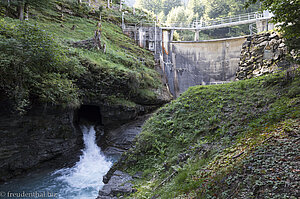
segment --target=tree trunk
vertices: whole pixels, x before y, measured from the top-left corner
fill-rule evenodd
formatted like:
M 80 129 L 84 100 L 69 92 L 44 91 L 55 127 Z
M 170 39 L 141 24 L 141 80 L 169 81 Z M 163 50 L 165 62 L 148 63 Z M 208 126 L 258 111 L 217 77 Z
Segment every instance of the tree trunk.
M 110 8 L 110 0 L 107 0 L 107 8 Z
M 82 0 L 78 0 L 78 4 L 81 4 L 82 2 Z
M 25 20 L 28 20 L 29 18 L 29 7 L 28 3 L 25 3 L 24 9 L 25 11 Z
M 9 16 L 10 2 L 10 0 L 7 0 L 6 12 L 6 16 Z
M 18 18 L 22 21 L 24 20 L 24 1 L 23 1 L 19 2 L 19 3 L 17 7 L 18 14 Z

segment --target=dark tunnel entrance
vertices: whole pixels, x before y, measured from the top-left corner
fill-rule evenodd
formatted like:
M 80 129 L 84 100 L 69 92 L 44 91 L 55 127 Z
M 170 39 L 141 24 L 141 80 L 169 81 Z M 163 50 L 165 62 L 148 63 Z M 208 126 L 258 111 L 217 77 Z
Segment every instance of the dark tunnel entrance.
M 93 124 L 102 125 L 102 119 L 101 115 L 100 108 L 99 106 L 91 105 L 81 105 L 80 109 L 78 111 L 78 123 L 82 124 L 83 123 L 89 123 Z

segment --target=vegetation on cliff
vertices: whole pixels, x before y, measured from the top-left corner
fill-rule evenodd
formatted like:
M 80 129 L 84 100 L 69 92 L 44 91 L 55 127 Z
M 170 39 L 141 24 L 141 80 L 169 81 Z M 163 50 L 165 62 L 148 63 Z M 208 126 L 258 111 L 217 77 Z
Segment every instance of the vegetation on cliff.
M 20 113 L 24 113 L 35 103 L 46 103 L 68 107 L 75 107 L 84 101 L 93 101 L 133 106 L 137 103 L 154 104 L 162 85 L 159 74 L 155 70 L 153 55 L 149 52 L 137 46 L 132 39 L 123 34 L 119 26 L 121 22 L 121 12 L 116 9 L 104 9 L 105 2 L 100 2 L 96 5 L 90 6 L 84 3 L 80 4 L 75 1 L 56 1 L 37 1 L 31 5 L 27 14 L 29 19 L 25 21 L 19 21 L 17 15 L 17 5 L 11 4 L 9 8 L 3 1 L 0 5 L 0 73 L 1 77 L 0 88 L 2 94 L 2 99 L 8 98 L 13 110 Z M 92 48 L 77 47 L 74 43 L 82 40 L 93 39 L 100 13 L 102 17 L 101 42 L 106 45 L 106 52 Z M 128 20 L 140 20 L 141 16 L 134 16 L 128 8 Z
M 135 147 L 128 152 L 115 167 L 133 174 L 139 171 L 143 171 L 143 178 L 135 181 L 136 192 L 129 198 L 229 198 L 233 197 L 240 198 L 262 197 L 267 198 L 296 198 L 299 193 L 295 190 L 298 172 L 297 168 L 299 152 L 291 149 L 299 148 L 300 82 L 300 69 L 295 70 L 278 74 L 260 77 L 255 79 L 245 80 L 222 85 L 198 86 L 192 87 L 178 98 L 158 111 L 144 126 L 143 131 L 137 139 Z M 269 155 L 263 154 L 264 150 L 268 151 Z M 281 164 L 281 172 L 277 171 Z M 283 151 L 290 151 L 290 154 Z

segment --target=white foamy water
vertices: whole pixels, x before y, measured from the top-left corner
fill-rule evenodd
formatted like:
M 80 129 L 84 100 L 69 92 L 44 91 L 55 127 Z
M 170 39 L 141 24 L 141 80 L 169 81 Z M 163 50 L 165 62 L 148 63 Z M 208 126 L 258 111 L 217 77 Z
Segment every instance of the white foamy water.
M 96 140 L 94 126 L 90 127 L 82 127 L 83 137 L 85 147 L 79 160 L 74 167 L 61 169 L 54 172 L 49 171 L 45 171 L 41 173 L 32 173 L 23 178 L 15 179 L 0 186 L 0 191 L 6 193 L 12 192 L 17 193 L 23 193 L 21 192 L 29 193 L 36 192 L 47 195 L 49 192 L 57 195 L 53 198 L 66 199 L 95 199 L 98 195 L 99 190 L 103 185 L 102 178 L 108 171 L 112 165 L 112 162 L 108 161 L 102 153 L 95 140 Z M 36 197 L 25 197 L 28 198 L 38 198 Z M 12 198 L 20 198 L 18 197 L 9 197 Z
M 62 188 L 60 192 L 60 198 L 68 198 L 73 197 L 85 199 L 98 197 L 97 196 L 99 190 L 103 185 L 102 178 L 109 170 L 112 165 L 110 161 L 106 160 L 105 156 L 102 154 L 100 148 L 96 145 L 95 140 L 95 132 L 94 127 L 82 127 L 83 134 L 83 138 L 85 146 L 84 150 L 79 162 L 72 168 L 67 168 L 59 170 L 53 173 L 53 175 L 60 174 L 56 179 L 57 182 L 61 182 L 64 186 Z

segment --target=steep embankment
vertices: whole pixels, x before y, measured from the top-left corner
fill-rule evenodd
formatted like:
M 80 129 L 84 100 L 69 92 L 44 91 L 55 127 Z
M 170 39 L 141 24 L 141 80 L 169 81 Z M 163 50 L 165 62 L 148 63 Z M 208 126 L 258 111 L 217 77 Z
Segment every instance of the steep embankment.
M 288 198 L 299 197 L 298 187 L 299 173 L 298 167 L 299 163 L 299 149 L 300 79 L 299 68 L 278 74 L 260 77 L 255 79 L 245 80 L 222 85 L 200 86 L 191 87 L 177 99 L 159 110 L 153 117 L 148 120 L 136 142 L 136 146 L 127 153 L 111 171 L 120 170 L 134 174 L 139 171 L 143 171 L 143 178 L 134 180 L 136 192 L 129 197 L 132 198 L 246 198 L 253 197 Z
M 102 126 L 105 130 L 118 126 L 152 110 L 170 100 L 170 95 L 166 90 L 156 69 L 153 54 L 137 46 L 130 38 L 123 34 L 120 27 L 121 15 L 117 8 L 111 9 L 104 9 L 99 0 L 102 10 L 97 7 L 90 7 L 83 3 L 80 7 L 76 1 L 46 1 L 40 3 L 40 7 L 32 5 L 29 9 L 29 20 L 24 22 L 4 16 L 8 13 L 9 16 L 14 16 L 13 3 L 7 13 L 6 7 L 0 5 L 0 94 L 0 108 L 1 117 L 0 132 L 1 138 L 0 157 L 1 181 L 19 174 L 45 163 L 47 165 L 49 161 L 61 157 L 58 161 L 63 165 L 67 162 L 72 164 L 78 157 L 79 150 L 82 146 L 82 139 L 78 124 L 81 119 L 90 119 L 90 114 L 94 117 L 92 122 Z M 106 52 L 102 49 L 84 47 L 76 45 L 79 41 L 93 39 L 99 17 L 100 9 L 102 14 L 101 43 L 106 45 Z M 133 16 L 128 9 L 128 20 L 139 20 L 145 16 Z

